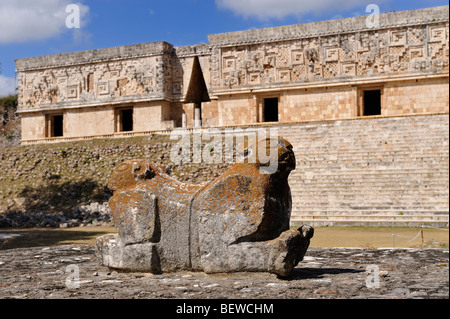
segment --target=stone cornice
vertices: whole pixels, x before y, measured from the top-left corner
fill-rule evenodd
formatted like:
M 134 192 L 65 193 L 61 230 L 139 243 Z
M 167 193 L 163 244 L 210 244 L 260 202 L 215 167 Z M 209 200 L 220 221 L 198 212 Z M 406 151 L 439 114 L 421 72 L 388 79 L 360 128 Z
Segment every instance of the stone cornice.
M 403 26 L 449 22 L 449 6 L 442 6 L 429 8 L 406 11 L 384 13 L 380 14 L 380 25 L 376 28 L 368 28 L 366 24 L 367 16 L 363 16 L 343 19 L 277 27 L 242 31 L 210 35 L 209 34 L 208 39 L 211 45 L 221 47 L 257 43 L 287 41 L 302 38 L 320 37 L 341 34 L 402 27 Z
M 179 57 L 187 57 L 203 55 L 210 55 L 211 53 L 211 46 L 207 44 L 201 44 L 197 45 L 194 45 L 178 47 L 175 48 L 176 54 Z
M 151 43 L 138 44 L 86 51 L 75 52 L 21 59 L 16 60 L 16 67 L 18 72 L 58 67 L 63 67 L 81 65 L 91 63 L 97 63 L 107 61 L 121 60 L 133 58 L 137 58 L 161 55 L 167 54 L 171 55 L 174 50 L 173 46 L 169 43 L 165 42 L 155 42 Z

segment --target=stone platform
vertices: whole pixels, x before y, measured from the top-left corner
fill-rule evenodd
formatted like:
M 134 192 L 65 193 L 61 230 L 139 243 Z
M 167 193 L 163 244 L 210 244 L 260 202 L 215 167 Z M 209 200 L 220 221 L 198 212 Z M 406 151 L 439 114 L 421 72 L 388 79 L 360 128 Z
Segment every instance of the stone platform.
M 0 298 L 59 299 L 73 298 L 78 299 L 110 299 L 114 298 L 125 299 L 309 299 L 445 299 L 449 298 L 449 249 L 428 250 L 380 249 L 376 250 L 339 248 L 333 249 L 310 249 L 305 258 L 287 279 L 280 279 L 276 275 L 263 273 L 244 273 L 207 275 L 203 273 L 183 272 L 158 275 L 135 273 L 120 273 L 99 265 L 94 246 L 58 246 L 8 250 L 0 251 Z M 379 287 L 367 288 L 376 284 L 371 270 L 378 269 Z

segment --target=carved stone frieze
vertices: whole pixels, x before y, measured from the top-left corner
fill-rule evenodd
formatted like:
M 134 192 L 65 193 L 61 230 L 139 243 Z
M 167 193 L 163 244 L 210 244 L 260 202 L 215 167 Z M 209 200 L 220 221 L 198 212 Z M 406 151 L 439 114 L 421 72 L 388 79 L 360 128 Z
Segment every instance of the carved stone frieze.
M 382 74 L 387 76 L 410 72 L 432 72 L 437 69 L 448 73 L 448 25 L 440 24 L 428 27 L 421 25 L 389 29 L 360 31 L 351 34 L 322 36 L 308 39 L 280 41 L 268 43 L 257 43 L 244 45 L 228 46 L 220 49 L 220 62 L 212 65 L 212 73 L 220 75 L 220 79 L 213 82 L 213 87 L 218 90 L 227 88 L 232 89 L 248 86 L 256 86 L 263 87 L 268 85 L 307 81 L 321 81 L 329 79 L 338 79 L 342 77 L 368 77 Z

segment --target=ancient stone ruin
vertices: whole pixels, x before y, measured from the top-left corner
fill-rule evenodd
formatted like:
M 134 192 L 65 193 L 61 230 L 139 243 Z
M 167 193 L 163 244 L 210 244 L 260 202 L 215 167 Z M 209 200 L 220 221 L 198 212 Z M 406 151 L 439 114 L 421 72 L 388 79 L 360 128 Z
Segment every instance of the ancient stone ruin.
M 209 35 L 207 44 L 176 47 L 166 42 L 156 42 L 30 58 L 17 60 L 19 112 L 22 125 L 22 144 L 29 144 L 98 137 L 108 138 L 183 128 L 229 126 L 272 123 L 291 123 L 322 120 L 338 120 L 376 116 L 390 117 L 417 114 L 448 113 L 449 36 L 449 6 L 379 14 L 379 27 L 367 27 L 367 16 Z
M 185 270 L 212 273 L 241 272 L 269 272 L 286 277 L 304 257 L 314 232 L 313 228 L 305 225 L 296 230 L 290 230 L 291 196 L 288 178 L 296 163 L 292 145 L 285 139 L 280 138 L 275 141 L 265 138 L 241 148 L 246 155 L 257 152 L 259 143 L 266 143 L 266 148 L 276 147 L 278 151 L 278 168 L 274 174 L 265 174 L 259 169 L 266 164 L 257 161 L 253 163 L 246 157 L 242 163 L 237 163 L 216 180 L 200 185 L 190 185 L 179 182 L 166 174 L 164 167 L 141 160 L 128 161 L 118 166 L 113 173 L 108 186 L 115 192 L 110 202 L 111 211 L 118 234 L 99 237 L 97 241 L 97 252 L 103 265 L 111 268 L 129 271 L 159 273 Z
M 21 123 L 21 144 L 26 145 L 84 140 L 175 134 L 209 129 L 274 128 L 305 155 L 298 159 L 297 168 L 290 176 L 292 195 L 291 227 L 307 223 L 313 226 L 371 226 L 446 227 L 448 223 L 449 201 L 448 183 L 449 121 L 449 5 L 415 10 L 380 13 L 378 25 L 367 24 L 367 16 L 208 35 L 208 43 L 178 47 L 166 42 L 154 42 L 16 60 L 18 87 L 18 111 Z

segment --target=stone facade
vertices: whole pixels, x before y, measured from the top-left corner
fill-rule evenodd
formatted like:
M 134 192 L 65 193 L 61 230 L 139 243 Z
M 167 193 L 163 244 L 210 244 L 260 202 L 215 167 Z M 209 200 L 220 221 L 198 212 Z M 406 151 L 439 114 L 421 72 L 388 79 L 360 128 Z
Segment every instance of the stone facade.
M 330 21 L 211 35 L 207 44 L 174 48 L 170 43 L 161 42 L 17 60 L 19 88 L 19 111 L 22 117 L 23 143 L 29 143 L 87 137 L 135 134 L 195 125 L 195 108 L 201 110 L 197 118 L 205 126 L 229 126 L 254 124 L 272 121 L 288 123 L 306 121 L 347 119 L 370 115 L 391 116 L 418 114 L 449 113 L 448 81 L 449 63 L 449 29 L 448 6 L 381 14 L 379 28 L 368 28 L 366 24 L 367 16 Z

